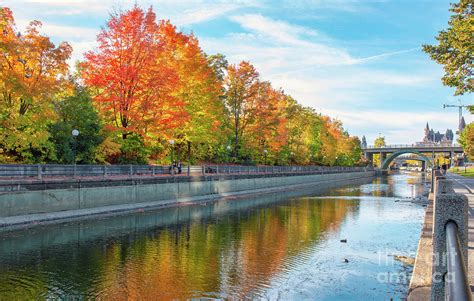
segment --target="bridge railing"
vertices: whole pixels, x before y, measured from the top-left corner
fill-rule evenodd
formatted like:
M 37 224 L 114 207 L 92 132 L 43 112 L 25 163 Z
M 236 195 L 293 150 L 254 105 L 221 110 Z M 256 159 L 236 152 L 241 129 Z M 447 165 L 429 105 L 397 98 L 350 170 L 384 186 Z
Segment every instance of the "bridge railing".
M 353 172 L 371 170 L 367 167 L 344 167 L 334 166 L 330 167 L 322 166 L 253 166 L 231 165 L 182 165 L 181 174 L 177 168 L 173 168 L 169 165 L 75 165 L 45 164 L 0 164 L 0 179 L 25 178 L 66 178 L 70 177 L 87 178 L 101 177 L 105 178 L 110 177 L 158 176 L 166 176 L 180 174 L 185 175 L 198 174 L 202 175 L 211 174 L 244 174 L 267 173 L 324 173 L 347 172 Z
M 417 143 L 413 144 L 396 144 L 380 146 L 370 145 L 362 149 L 376 149 L 405 148 L 437 148 L 458 147 L 462 147 L 458 144 L 446 143 L 447 144 L 441 143 Z

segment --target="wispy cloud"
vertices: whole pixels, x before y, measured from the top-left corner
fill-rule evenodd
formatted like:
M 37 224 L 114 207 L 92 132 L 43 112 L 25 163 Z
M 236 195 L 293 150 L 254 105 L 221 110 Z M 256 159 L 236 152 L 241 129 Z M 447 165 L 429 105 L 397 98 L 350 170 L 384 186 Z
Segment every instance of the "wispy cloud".
M 244 39 L 240 39 L 240 44 L 247 48 L 254 48 L 247 54 L 266 54 L 266 61 L 275 63 L 284 69 L 295 63 L 301 66 L 302 60 L 304 60 L 304 65 L 310 65 L 323 66 L 340 64 L 352 60 L 351 56 L 346 51 L 321 42 L 321 40 L 328 40 L 324 35 L 313 29 L 293 24 L 280 20 L 276 20 L 257 14 L 247 14 L 229 17 L 231 20 L 237 23 L 244 29 L 255 37 L 249 45 Z M 250 37 L 244 35 L 243 38 Z M 256 60 L 262 61 L 260 58 Z
M 195 24 L 211 20 L 227 14 L 243 7 L 249 7 L 246 4 L 242 5 L 229 3 L 229 4 L 224 3 L 222 4 L 217 4 L 210 6 L 206 6 L 199 8 L 188 10 L 190 9 L 186 10 L 172 20 L 178 25 L 186 25 Z
M 300 36 L 317 36 L 319 35 L 317 31 L 302 26 L 292 25 L 286 22 L 272 19 L 263 16 L 259 14 L 244 14 L 246 15 L 233 16 L 229 18 L 238 23 L 243 28 L 262 36 L 264 38 L 274 39 L 275 42 L 308 45 L 308 42 L 300 38 Z
M 420 51 L 422 47 L 414 47 L 409 49 L 394 51 L 388 52 L 375 55 L 363 58 L 354 59 L 349 62 L 351 64 L 358 64 L 373 60 L 392 56 L 411 52 Z

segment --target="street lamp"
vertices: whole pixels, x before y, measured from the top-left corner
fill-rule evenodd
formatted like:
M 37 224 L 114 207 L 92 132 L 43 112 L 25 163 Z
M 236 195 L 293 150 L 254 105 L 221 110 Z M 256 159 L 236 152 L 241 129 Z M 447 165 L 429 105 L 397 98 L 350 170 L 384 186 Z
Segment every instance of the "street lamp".
M 74 141 L 73 146 L 73 164 L 76 164 L 76 153 L 77 141 L 77 137 L 80 133 L 79 130 L 75 129 L 73 129 L 71 133 L 73 137 Z
M 268 152 L 265 148 L 264 150 L 264 165 L 267 165 L 267 154 Z

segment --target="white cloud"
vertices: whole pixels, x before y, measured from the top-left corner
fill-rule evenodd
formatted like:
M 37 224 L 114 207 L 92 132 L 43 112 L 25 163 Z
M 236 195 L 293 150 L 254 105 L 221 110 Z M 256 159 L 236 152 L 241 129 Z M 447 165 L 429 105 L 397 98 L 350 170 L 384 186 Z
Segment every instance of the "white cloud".
M 251 44 L 246 44 L 247 48 L 251 48 L 249 54 L 262 53 L 263 50 L 267 56 L 273 56 L 277 59 L 279 67 L 284 62 L 280 58 L 284 58 L 284 61 L 290 64 L 296 60 L 301 67 L 302 59 L 305 59 L 305 65 L 312 65 L 314 66 L 348 64 L 353 59 L 346 51 L 323 43 L 314 41 L 315 39 L 322 40 L 328 40 L 325 36 L 312 29 L 297 25 L 293 25 L 283 21 L 271 19 L 258 14 L 244 14 L 246 15 L 233 16 L 229 18 L 236 22 L 243 28 L 250 32 L 258 39 L 257 43 Z
M 246 15 L 232 16 L 230 19 L 240 24 L 240 26 L 263 36 L 263 37 L 272 39 L 277 42 L 306 45 L 311 44 L 303 40 L 299 39 L 298 36 L 303 35 L 318 36 L 318 33 L 314 30 L 305 27 L 293 25 L 286 22 L 271 19 L 258 14 L 244 14 Z
M 68 41 L 89 40 L 95 40 L 96 35 L 100 32 L 100 28 L 93 28 L 74 26 L 68 26 L 55 24 L 43 21 L 42 26 L 40 32 L 50 37 L 54 37 L 55 39 Z M 24 30 L 30 21 L 22 19 L 17 19 L 16 22 L 17 26 L 22 30 Z
M 203 8 L 196 9 L 186 10 L 181 14 L 172 19 L 173 22 L 178 25 L 187 25 L 199 23 L 211 20 L 231 12 L 242 7 L 242 6 L 234 4 L 216 4 L 211 6 L 207 6 Z
M 356 64 L 378 59 L 387 57 L 395 55 L 402 54 L 410 52 L 419 51 L 421 50 L 421 47 L 416 47 L 412 48 L 403 50 L 389 52 L 375 55 L 363 58 L 355 59 L 352 62 L 351 60 L 351 64 Z

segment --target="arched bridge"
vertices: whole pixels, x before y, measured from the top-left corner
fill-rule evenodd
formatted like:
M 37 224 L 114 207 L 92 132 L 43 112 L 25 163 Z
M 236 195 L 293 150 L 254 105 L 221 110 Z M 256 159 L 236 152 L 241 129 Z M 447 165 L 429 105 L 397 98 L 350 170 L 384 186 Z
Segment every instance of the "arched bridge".
M 382 169 L 388 169 L 392 161 L 399 156 L 406 154 L 416 154 L 425 162 L 424 166 L 427 164 L 431 166 L 433 165 L 435 159 L 435 155 L 441 153 L 448 156 L 452 161 L 456 155 L 463 154 L 463 150 L 461 146 L 457 145 L 429 144 L 414 144 L 410 145 L 388 145 L 379 147 L 371 146 L 363 147 L 362 149 L 365 157 L 372 165 L 374 153 L 380 155 L 380 163 L 379 167 Z

